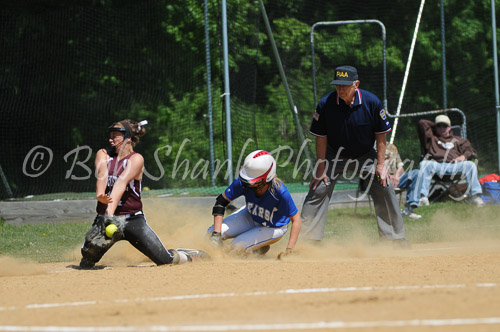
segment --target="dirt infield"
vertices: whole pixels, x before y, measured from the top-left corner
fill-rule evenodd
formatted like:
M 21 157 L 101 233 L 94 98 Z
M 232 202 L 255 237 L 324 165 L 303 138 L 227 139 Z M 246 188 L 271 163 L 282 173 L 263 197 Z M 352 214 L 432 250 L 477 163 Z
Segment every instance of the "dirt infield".
M 296 330 L 451 331 L 500 331 L 500 242 L 495 240 L 414 244 L 412 250 L 395 250 L 386 244 L 368 245 L 361 241 L 342 246 L 326 242 L 319 246 L 301 245 L 295 255 L 278 260 L 274 257 L 286 246 L 286 240 L 276 244 L 264 258 L 242 258 L 216 252 L 207 247 L 200 235 L 211 223 L 205 214 L 183 213 L 166 226 L 156 221 L 169 210 L 158 206 L 149 208 L 148 220 L 168 247 L 191 246 L 207 249 L 214 256 L 212 261 L 172 266 L 155 267 L 125 242 L 118 243 L 100 262 L 97 269 L 86 271 L 76 269 L 79 259 L 78 247 L 68 254 L 68 262 L 40 264 L 5 258 L 0 259 L 0 331 L 284 331 Z

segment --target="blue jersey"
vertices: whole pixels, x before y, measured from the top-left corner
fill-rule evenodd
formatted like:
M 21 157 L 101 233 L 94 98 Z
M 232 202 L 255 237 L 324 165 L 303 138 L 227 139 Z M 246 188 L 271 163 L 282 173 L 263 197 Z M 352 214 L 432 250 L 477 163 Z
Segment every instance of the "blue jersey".
M 340 155 L 354 158 L 359 157 L 373 150 L 376 134 L 384 134 L 390 131 L 391 127 L 385 111 L 380 101 L 373 93 L 358 88 L 355 93 L 355 100 L 352 105 L 348 105 L 341 99 L 337 95 L 336 89 L 324 96 L 319 102 L 315 111 L 310 129 L 310 133 L 319 137 L 327 137 L 328 149 L 329 153 L 336 156 L 339 149 L 342 149 Z
M 239 178 L 237 178 L 232 183 L 224 192 L 227 198 L 232 201 L 242 195 L 245 196 L 246 206 L 254 221 L 266 227 L 277 228 L 285 225 L 289 223 L 291 217 L 297 214 L 298 210 L 288 190 L 284 184 L 280 186 L 273 191 L 269 188 L 262 196 L 257 197 L 255 192 L 243 187 L 243 186 Z

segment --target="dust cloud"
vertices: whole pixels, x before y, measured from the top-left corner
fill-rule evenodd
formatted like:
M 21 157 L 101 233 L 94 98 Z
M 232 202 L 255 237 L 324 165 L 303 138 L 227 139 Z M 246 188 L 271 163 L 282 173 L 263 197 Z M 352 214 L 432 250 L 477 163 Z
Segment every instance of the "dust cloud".
M 279 262 L 277 258 L 278 254 L 286 249 L 290 232 L 289 230 L 282 239 L 271 246 L 270 250 L 265 256 L 253 255 L 237 255 L 229 250 L 230 244 L 225 241 L 224 249 L 220 250 L 209 245 L 206 236 L 206 231 L 213 223 L 213 218 L 211 214 L 211 209 L 190 206 L 186 204 L 174 203 L 168 200 L 154 200 L 145 204 L 144 210 L 148 223 L 156 233 L 167 248 L 190 248 L 201 249 L 209 253 L 213 260 L 238 261 L 243 258 L 247 260 L 272 260 Z M 372 243 L 366 235 L 360 225 L 358 230 L 355 226 L 348 238 L 343 239 L 342 243 L 331 243 L 325 240 L 319 244 L 306 242 L 300 239 L 293 254 L 282 257 L 282 260 L 299 261 L 323 261 L 359 258 L 382 257 L 395 254 L 392 243 Z M 134 248 L 124 241 L 117 244 L 126 244 L 120 248 L 120 253 L 116 253 L 116 245 L 103 257 L 103 262 L 109 262 L 104 258 L 113 260 L 115 265 L 119 259 L 131 263 L 132 253 L 138 254 L 134 259 L 140 260 L 141 254 Z
M 42 267 L 39 263 L 26 260 L 9 257 L 0 257 L 0 277 L 13 276 L 26 276 L 47 274 L 47 270 Z
M 419 231 L 434 234 L 435 240 L 446 241 L 451 241 L 480 242 L 487 240 L 499 239 L 500 231 L 500 210 L 495 206 L 487 206 L 483 208 L 472 207 L 466 213 L 461 215 L 445 210 L 438 210 L 433 216 L 428 226 L 428 230 L 424 228 Z
M 437 211 L 429 222 L 420 224 L 414 223 L 407 228 L 407 237 L 412 243 L 412 250 L 395 249 L 392 242 L 374 240 L 361 225 L 352 225 L 350 232 L 340 240 L 325 240 L 318 243 L 307 242 L 300 238 L 292 255 L 283 256 L 281 260 L 277 259 L 278 254 L 286 249 L 290 231 L 279 241 L 271 246 L 270 250 L 265 256 L 253 255 L 238 256 L 229 251 L 230 244 L 225 242 L 223 250 L 209 246 L 205 233 L 213 223 L 210 209 L 184 203 L 173 202 L 167 199 L 156 199 L 145 202 L 144 211 L 148 223 L 168 249 L 183 248 L 201 249 L 209 253 L 214 261 L 226 261 L 231 262 L 244 260 L 286 261 L 343 261 L 393 257 L 431 255 L 441 250 L 444 254 L 448 248 L 462 248 L 465 252 L 482 251 L 486 248 L 500 250 L 498 239 L 500 239 L 500 214 L 496 207 L 474 208 L 474 213 L 458 216 L 445 211 Z M 104 256 L 99 264 L 115 266 L 155 265 L 126 241 L 119 241 Z M 80 259 L 80 248 L 76 248 L 69 256 Z M 376 223 L 375 217 L 372 223 Z

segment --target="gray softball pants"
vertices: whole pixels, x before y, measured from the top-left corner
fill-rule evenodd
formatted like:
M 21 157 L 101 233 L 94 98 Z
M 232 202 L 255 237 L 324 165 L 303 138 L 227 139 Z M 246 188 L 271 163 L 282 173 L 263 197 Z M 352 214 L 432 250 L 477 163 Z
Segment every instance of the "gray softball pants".
M 363 196 L 367 191 L 374 203 L 379 237 L 382 240 L 396 240 L 405 238 L 405 231 L 404 224 L 399 205 L 392 183 L 388 186 L 384 187 L 376 178 L 375 174 L 376 158 L 376 153 L 374 150 L 365 155 L 357 158 L 346 159 L 341 157 L 327 158 L 328 164 L 326 168 L 329 182 L 326 186 L 324 182 L 320 183 L 314 191 L 311 187 L 305 198 L 301 213 L 302 227 L 300 238 L 308 240 L 322 240 L 326 222 L 329 202 L 332 196 L 334 188 L 339 176 L 349 176 L 359 175 L 366 185 L 366 189 L 363 193 Z

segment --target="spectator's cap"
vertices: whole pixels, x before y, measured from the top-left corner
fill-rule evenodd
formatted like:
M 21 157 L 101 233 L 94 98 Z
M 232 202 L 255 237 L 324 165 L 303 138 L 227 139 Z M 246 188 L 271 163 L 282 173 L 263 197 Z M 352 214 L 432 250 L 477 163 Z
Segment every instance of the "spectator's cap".
M 334 80 L 330 82 L 330 84 L 335 85 L 351 85 L 354 81 L 358 80 L 358 75 L 357 70 L 355 67 L 349 66 L 340 66 L 335 69 L 335 73 Z
M 437 117 L 436 115 L 435 122 L 436 124 L 443 123 L 447 125 L 447 126 L 451 126 L 451 122 L 450 118 L 446 115 L 438 115 Z

